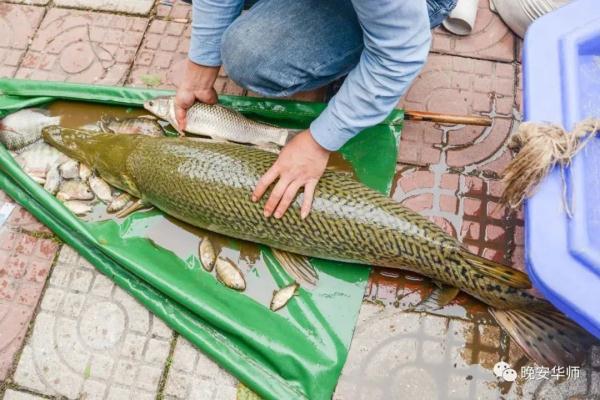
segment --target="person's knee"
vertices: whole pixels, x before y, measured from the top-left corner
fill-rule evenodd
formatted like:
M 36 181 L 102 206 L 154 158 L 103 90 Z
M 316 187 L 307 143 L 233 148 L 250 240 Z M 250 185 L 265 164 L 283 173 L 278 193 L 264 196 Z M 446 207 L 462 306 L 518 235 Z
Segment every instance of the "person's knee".
M 221 49 L 221 55 L 225 71 L 230 78 L 239 85 L 247 89 L 266 95 L 276 96 L 288 90 L 284 82 L 277 78 L 281 73 L 273 63 L 273 57 L 277 57 L 272 48 L 270 41 L 257 25 L 246 21 L 242 17 L 233 23 L 225 32 L 222 38 Z

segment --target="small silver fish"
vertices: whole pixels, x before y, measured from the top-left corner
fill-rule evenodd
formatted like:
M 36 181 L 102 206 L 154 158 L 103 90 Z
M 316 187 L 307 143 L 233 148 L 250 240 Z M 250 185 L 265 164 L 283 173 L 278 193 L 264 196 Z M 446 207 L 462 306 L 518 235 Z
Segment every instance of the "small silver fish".
M 58 166 L 54 166 L 50 167 L 47 173 L 45 178 L 44 189 L 50 193 L 54 195 L 58 190 L 60 183 L 60 174 L 58 170 Z
M 213 270 L 216 259 L 216 253 L 212 243 L 209 238 L 205 236 L 201 241 L 199 247 L 199 254 L 202 266 L 205 270 L 209 272 Z
M 273 292 L 273 296 L 270 304 L 270 308 L 272 311 L 276 311 L 284 307 L 288 302 L 295 294 L 299 287 L 298 283 L 294 282 L 294 283 L 287 286 L 278 290 Z
M 63 201 L 74 200 L 92 200 L 94 197 L 94 193 L 90 189 L 88 185 L 78 180 L 69 180 L 63 182 L 60 186 L 59 191 L 56 196 L 59 200 Z
M 34 174 L 29 174 L 30 178 L 35 182 L 41 185 L 45 185 L 45 177 L 40 175 Z
M 191 134 L 207 136 L 212 138 L 241 143 L 257 145 L 274 144 L 283 147 L 292 135 L 293 137 L 294 131 L 265 124 L 248 119 L 238 111 L 219 105 L 210 105 L 198 102 L 187 110 L 185 131 Z M 175 128 L 180 131 L 175 118 L 174 103 L 174 97 L 160 97 L 144 102 L 144 108 L 151 112 L 159 118 L 167 121 Z
M 75 214 L 80 216 L 89 213 L 92 209 L 91 205 L 87 203 L 81 201 L 75 200 L 67 200 L 69 201 L 64 201 L 63 203 L 69 210 Z
M 79 169 L 78 162 L 74 160 L 68 160 L 60 165 L 59 167 L 59 171 L 63 179 L 74 179 L 78 177 L 79 177 Z
M 114 213 L 119 211 L 125 208 L 126 205 L 132 201 L 133 197 L 127 193 L 123 193 L 113 198 L 113 200 L 108 204 L 107 208 L 107 212 L 110 213 Z
M 35 142 L 41 138 L 41 129 L 47 126 L 60 124 L 60 117 L 51 117 L 46 109 L 35 109 L 24 109 L 8 115 L 0 121 L 0 142 L 4 144 L 9 150 L 19 150 Z
M 155 117 L 151 116 L 147 117 L 141 117 L 120 119 L 115 117 L 103 116 L 98 125 L 103 132 L 110 133 L 133 134 L 140 134 L 150 136 L 155 136 L 157 137 L 164 136 L 164 130 Z
M 242 273 L 236 265 L 228 259 L 218 257 L 215 263 L 216 275 L 218 280 L 225 285 L 230 288 L 241 291 L 245 290 L 246 286 L 246 283 Z
M 110 203 L 113 199 L 111 187 L 109 186 L 107 182 L 100 178 L 95 176 L 91 176 L 88 181 L 90 187 L 92 191 L 102 202 L 106 203 Z
M 50 168 L 63 162 L 69 159 L 66 155 L 44 142 L 37 142 L 24 148 L 19 154 L 13 154 L 15 160 L 28 175 L 41 178 L 46 176 L 47 172 Z
M 79 168 L 79 177 L 81 180 L 81 181 L 85 182 L 89 179 L 92 174 L 92 172 L 90 168 L 85 164 L 84 163 L 80 163 Z

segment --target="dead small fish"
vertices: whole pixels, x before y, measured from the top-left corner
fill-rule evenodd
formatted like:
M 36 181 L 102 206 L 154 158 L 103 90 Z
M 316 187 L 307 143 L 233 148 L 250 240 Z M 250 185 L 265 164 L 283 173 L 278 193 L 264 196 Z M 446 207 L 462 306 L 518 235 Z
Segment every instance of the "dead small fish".
M 45 177 L 37 174 L 29 174 L 30 178 L 35 182 L 41 185 L 44 185 L 45 183 Z
M 88 213 L 91 212 L 92 208 L 89 204 L 81 201 L 75 200 L 67 200 L 69 201 L 64 201 L 63 203 L 69 210 L 75 214 L 80 216 Z
M 79 164 L 77 161 L 73 160 L 69 160 L 60 165 L 59 168 L 60 174 L 63 179 L 74 179 L 78 177 L 79 177 Z
M 200 243 L 199 248 L 199 254 L 202 265 L 205 270 L 209 272 L 213 270 L 216 258 L 216 252 L 212 244 L 212 243 L 208 237 L 204 237 Z
M 41 138 L 41 132 L 43 128 L 47 126 L 60 124 L 60 117 L 51 117 L 46 109 L 24 109 L 8 115 L 0 121 L 0 142 L 4 144 L 9 150 L 19 150 L 35 142 Z
M 298 283 L 294 282 L 294 283 L 273 292 L 273 296 L 270 304 L 270 308 L 272 311 L 276 311 L 284 307 L 288 302 L 295 294 L 299 287 Z
M 107 212 L 110 213 L 114 213 L 119 211 L 125 208 L 126 205 L 133 200 L 133 197 L 127 193 L 123 193 L 113 198 L 113 200 L 108 204 L 107 208 Z
M 54 195 L 58 190 L 60 183 L 60 174 L 57 165 L 50 167 L 46 175 L 44 186 L 45 190 Z
M 106 203 L 110 203 L 113 197 L 111 188 L 106 181 L 100 178 L 95 176 L 91 176 L 88 181 L 90 187 L 92 191 L 102 202 Z
M 119 119 L 119 118 L 107 116 L 104 116 L 98 123 L 98 125 L 103 132 L 110 133 L 133 134 L 139 134 L 158 137 L 164 136 L 164 130 L 157 120 L 153 117 L 143 117 Z
M 79 178 L 84 182 L 85 182 L 89 179 L 92 174 L 92 172 L 90 168 L 85 164 L 84 163 L 80 163 L 79 168 Z
M 41 178 L 46 176 L 47 172 L 50 168 L 59 164 L 69 159 L 66 155 L 44 142 L 37 142 L 22 149 L 22 151 L 14 155 L 15 160 L 26 173 L 33 178 L 35 176 L 38 180 Z
M 215 263 L 216 275 L 218 280 L 225 285 L 230 288 L 241 291 L 245 290 L 246 286 L 246 283 L 242 273 L 236 265 L 228 259 L 218 257 Z
M 70 180 L 62 183 L 60 187 L 59 191 L 56 196 L 59 200 L 63 201 L 74 200 L 92 200 L 94 197 L 94 193 L 90 189 L 88 185 L 78 180 Z

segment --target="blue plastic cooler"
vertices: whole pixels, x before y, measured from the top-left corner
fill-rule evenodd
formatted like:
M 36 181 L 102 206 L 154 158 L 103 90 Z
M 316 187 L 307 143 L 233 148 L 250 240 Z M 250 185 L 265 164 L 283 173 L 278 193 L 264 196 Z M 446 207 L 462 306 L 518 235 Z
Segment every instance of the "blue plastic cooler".
M 572 205 L 573 218 L 567 218 L 562 199 L 563 183 L 559 169 L 555 168 L 525 205 L 525 233 L 526 261 L 529 273 L 535 285 L 553 303 L 566 314 L 600 339 L 600 139 L 595 138 L 574 160 L 566 175 L 568 195 Z M 600 117 L 600 0 L 577 0 L 535 21 L 527 32 L 525 41 L 523 66 L 524 88 L 524 116 L 526 121 L 558 123 L 569 130 L 579 121 L 588 117 Z

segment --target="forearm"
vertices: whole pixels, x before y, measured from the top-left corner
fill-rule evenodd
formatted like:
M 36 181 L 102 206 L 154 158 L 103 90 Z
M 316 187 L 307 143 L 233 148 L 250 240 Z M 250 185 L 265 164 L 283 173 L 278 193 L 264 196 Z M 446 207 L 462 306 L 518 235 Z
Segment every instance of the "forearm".
M 350 73 L 337 94 L 333 97 L 324 111 L 311 125 L 311 131 L 315 139 L 320 145 L 329 150 L 336 150 L 360 131 L 381 122 L 394 108 L 411 83 L 421 70 L 428 54 L 431 37 L 425 0 L 417 0 L 394 2 L 378 1 L 366 2 L 354 0 L 353 3 L 363 28 L 365 47 L 358 64 Z
M 190 60 L 196 64 L 215 67 L 221 65 L 221 57 L 220 53 L 221 45 L 221 39 L 225 30 L 240 14 L 243 6 L 243 0 L 193 0 L 192 21 L 192 29 L 190 45 L 188 55 Z

